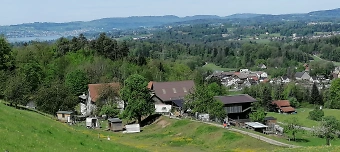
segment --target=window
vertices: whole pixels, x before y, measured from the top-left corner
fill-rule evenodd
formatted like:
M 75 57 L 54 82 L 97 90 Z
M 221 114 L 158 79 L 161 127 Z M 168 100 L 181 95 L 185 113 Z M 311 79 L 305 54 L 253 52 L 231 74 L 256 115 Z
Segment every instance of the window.
M 62 114 L 62 118 L 65 118 L 65 114 Z
M 176 93 L 177 93 L 176 89 L 174 88 L 173 87 L 173 92 Z
M 162 110 L 166 110 L 166 107 L 162 107 Z
M 187 90 L 184 86 L 183 88 L 183 91 L 186 92 L 187 92 Z
M 166 95 L 166 93 L 165 89 L 162 89 L 164 95 L 165 93 Z

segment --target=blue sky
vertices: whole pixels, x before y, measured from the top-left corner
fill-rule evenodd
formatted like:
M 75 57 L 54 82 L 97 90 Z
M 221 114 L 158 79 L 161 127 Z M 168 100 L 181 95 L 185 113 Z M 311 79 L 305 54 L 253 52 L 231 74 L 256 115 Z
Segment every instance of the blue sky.
M 226 16 L 237 13 L 255 13 L 276 14 L 299 13 L 304 13 L 316 10 L 320 10 L 340 8 L 340 0 L 1 0 L 0 19 L 0 25 L 5 25 L 25 23 L 36 22 L 58 22 L 81 21 L 87 21 L 100 18 L 111 17 L 145 16 L 172 15 L 182 16 L 203 15 L 213 15 Z

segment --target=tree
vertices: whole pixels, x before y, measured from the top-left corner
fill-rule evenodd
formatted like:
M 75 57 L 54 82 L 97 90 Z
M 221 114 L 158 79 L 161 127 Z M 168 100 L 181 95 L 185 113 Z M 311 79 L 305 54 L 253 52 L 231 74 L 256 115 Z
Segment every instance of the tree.
M 142 116 L 146 116 L 151 114 L 155 111 L 154 104 L 153 100 L 151 98 L 150 93 L 147 87 L 148 82 L 146 80 L 143 76 L 136 74 L 129 76 L 124 82 L 124 87 L 120 90 L 122 100 L 125 102 L 126 106 L 122 116 L 130 120 L 133 119 L 137 119 L 139 124 L 141 121 Z
M 336 79 L 332 81 L 331 86 L 329 90 L 329 108 L 340 109 L 340 79 Z
M 96 102 L 97 110 L 97 114 L 102 115 L 108 115 L 109 117 L 113 117 L 118 115 L 119 113 L 118 105 L 120 104 L 121 100 L 120 100 L 118 92 L 119 88 L 111 84 L 103 84 L 99 89 L 99 97 L 97 101 Z
M 117 104 L 113 103 L 109 104 L 107 104 L 103 105 L 100 109 L 99 115 L 106 115 L 110 118 L 117 117 L 120 112 L 121 111 L 117 108 Z
M 267 110 L 269 110 L 271 106 L 272 99 L 271 94 L 271 90 L 270 92 L 269 86 L 264 86 L 262 94 L 263 97 L 262 98 L 263 105 L 261 106 L 265 106 Z
M 88 80 L 87 76 L 85 72 L 80 70 L 74 70 L 66 75 L 65 81 L 65 85 L 69 88 L 70 92 L 75 95 L 79 95 L 85 92 L 87 89 Z
M 316 83 L 314 83 L 312 88 L 311 93 L 310 104 L 320 105 L 324 105 L 322 103 L 322 98 L 316 85 Z
M 325 138 L 326 140 L 326 145 L 330 145 L 330 140 L 335 138 L 337 136 L 337 132 L 339 132 L 340 130 L 340 122 L 333 116 L 327 116 L 323 118 L 320 124 L 320 127 L 316 129 L 315 133 L 321 138 Z
M 185 105 L 186 109 L 191 109 L 191 110 L 194 114 L 195 112 L 202 113 L 208 113 L 211 117 L 212 118 L 216 118 L 220 120 L 226 117 L 226 112 L 223 107 L 223 104 L 219 101 L 217 101 L 214 97 L 214 93 L 216 93 L 212 91 L 205 85 L 201 85 L 196 87 L 195 87 L 194 91 L 187 95 L 186 97 L 186 101 Z
M 67 87 L 61 81 L 57 80 L 54 81 L 54 82 L 50 84 L 46 84 L 43 86 L 37 91 L 34 99 L 36 102 L 38 110 L 54 115 L 58 110 L 63 110 L 67 111 L 70 110 L 74 110 L 74 107 L 78 104 L 78 100 L 77 96 L 75 96 L 68 91 Z
M 309 112 L 309 117 L 311 120 L 320 121 L 321 121 L 323 116 L 324 116 L 324 114 L 323 110 L 316 107 L 314 110 Z
M 297 118 L 295 117 L 294 117 L 291 119 L 286 120 L 286 125 L 284 127 L 284 132 L 287 133 L 288 133 L 292 134 L 294 142 L 296 139 L 296 134 L 301 131 L 304 131 L 301 128 L 301 126 Z
M 12 51 L 9 44 L 5 38 L 1 36 L 0 37 L 0 70 L 7 70 L 11 68 L 13 63 L 13 60 L 11 52 L 12 52 Z
M 249 116 L 252 121 L 259 122 L 263 122 L 266 115 L 266 114 L 263 108 L 260 108 L 258 109 L 254 112 L 250 113 L 250 114 Z
M 14 106 L 21 105 L 25 105 L 28 103 L 29 91 L 30 91 L 26 81 L 25 80 L 23 76 L 19 75 L 14 75 L 7 80 L 6 85 L 6 89 L 4 90 L 4 94 L 5 100 L 9 101 L 10 103 L 16 105 Z
M 214 95 L 212 96 L 218 96 L 227 95 L 227 91 L 225 87 L 223 85 L 219 85 L 215 82 L 212 83 L 207 86 L 209 91 Z

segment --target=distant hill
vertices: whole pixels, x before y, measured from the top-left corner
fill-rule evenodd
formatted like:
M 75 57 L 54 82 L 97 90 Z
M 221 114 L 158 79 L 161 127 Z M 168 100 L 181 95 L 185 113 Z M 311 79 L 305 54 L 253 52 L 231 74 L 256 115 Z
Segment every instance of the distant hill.
M 289 21 L 323 21 L 331 19 L 340 19 L 340 9 L 335 9 L 331 10 L 325 10 L 299 14 L 284 14 L 280 15 L 260 14 L 245 13 L 232 15 L 224 17 L 213 15 L 201 15 L 181 17 L 172 15 L 160 16 L 136 16 L 121 18 L 104 18 L 85 22 L 81 21 L 64 23 L 53 23 L 43 22 L 28 23 L 16 25 L 4 26 L 0 26 L 0 34 L 4 34 L 5 36 L 14 38 L 23 37 L 57 36 L 71 36 L 78 35 L 81 33 L 94 33 L 111 31 L 117 29 L 123 30 L 130 29 L 134 29 L 142 27 L 148 28 L 151 27 L 167 25 L 190 24 L 200 24 L 204 23 L 208 24 L 213 23 L 221 23 L 225 22 L 234 23 L 243 23 L 266 22 Z

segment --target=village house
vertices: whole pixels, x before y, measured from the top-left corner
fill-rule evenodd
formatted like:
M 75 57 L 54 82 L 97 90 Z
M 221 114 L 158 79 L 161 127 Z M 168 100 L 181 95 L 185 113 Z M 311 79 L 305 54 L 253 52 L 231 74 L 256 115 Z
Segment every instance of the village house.
M 309 82 L 310 78 L 310 76 L 307 72 L 303 71 L 305 72 L 296 72 L 295 77 L 296 80 L 308 80 Z
M 272 104 L 272 105 L 275 110 L 276 111 L 280 113 L 292 113 L 296 112 L 294 108 L 292 107 L 291 106 L 289 100 L 275 100 L 277 101 L 273 101 Z
M 261 69 L 266 69 L 267 68 L 265 64 L 261 64 L 257 67 Z
M 155 101 L 155 105 L 156 113 L 169 114 L 171 111 L 172 107 L 174 107 L 178 110 L 181 110 L 183 106 L 185 96 L 189 94 L 193 90 L 195 86 L 194 81 L 190 80 L 186 81 L 182 81 L 164 82 L 152 82 L 154 81 L 149 82 L 148 87 L 151 91 L 151 95 L 153 100 Z
M 215 99 L 218 101 L 222 102 L 227 113 L 228 118 L 233 119 L 246 119 L 251 111 L 252 106 L 250 105 L 254 102 L 256 102 L 256 99 L 246 94 L 240 94 L 242 95 L 226 96 L 215 96 Z
M 107 87 L 111 87 L 116 90 L 119 91 L 120 85 L 119 83 L 104 83 L 100 84 L 88 84 L 88 89 L 87 93 L 80 96 L 79 97 L 81 100 L 80 104 L 81 110 L 81 114 L 84 115 L 88 116 L 92 114 L 92 113 L 96 108 L 96 103 L 100 97 L 100 93 Z M 121 109 L 122 111 L 124 108 L 124 102 L 121 100 L 119 100 L 119 97 L 114 97 L 112 98 L 116 98 L 118 106 L 117 108 Z
M 281 82 L 284 83 L 290 83 L 291 81 L 288 76 L 282 76 L 281 78 Z

